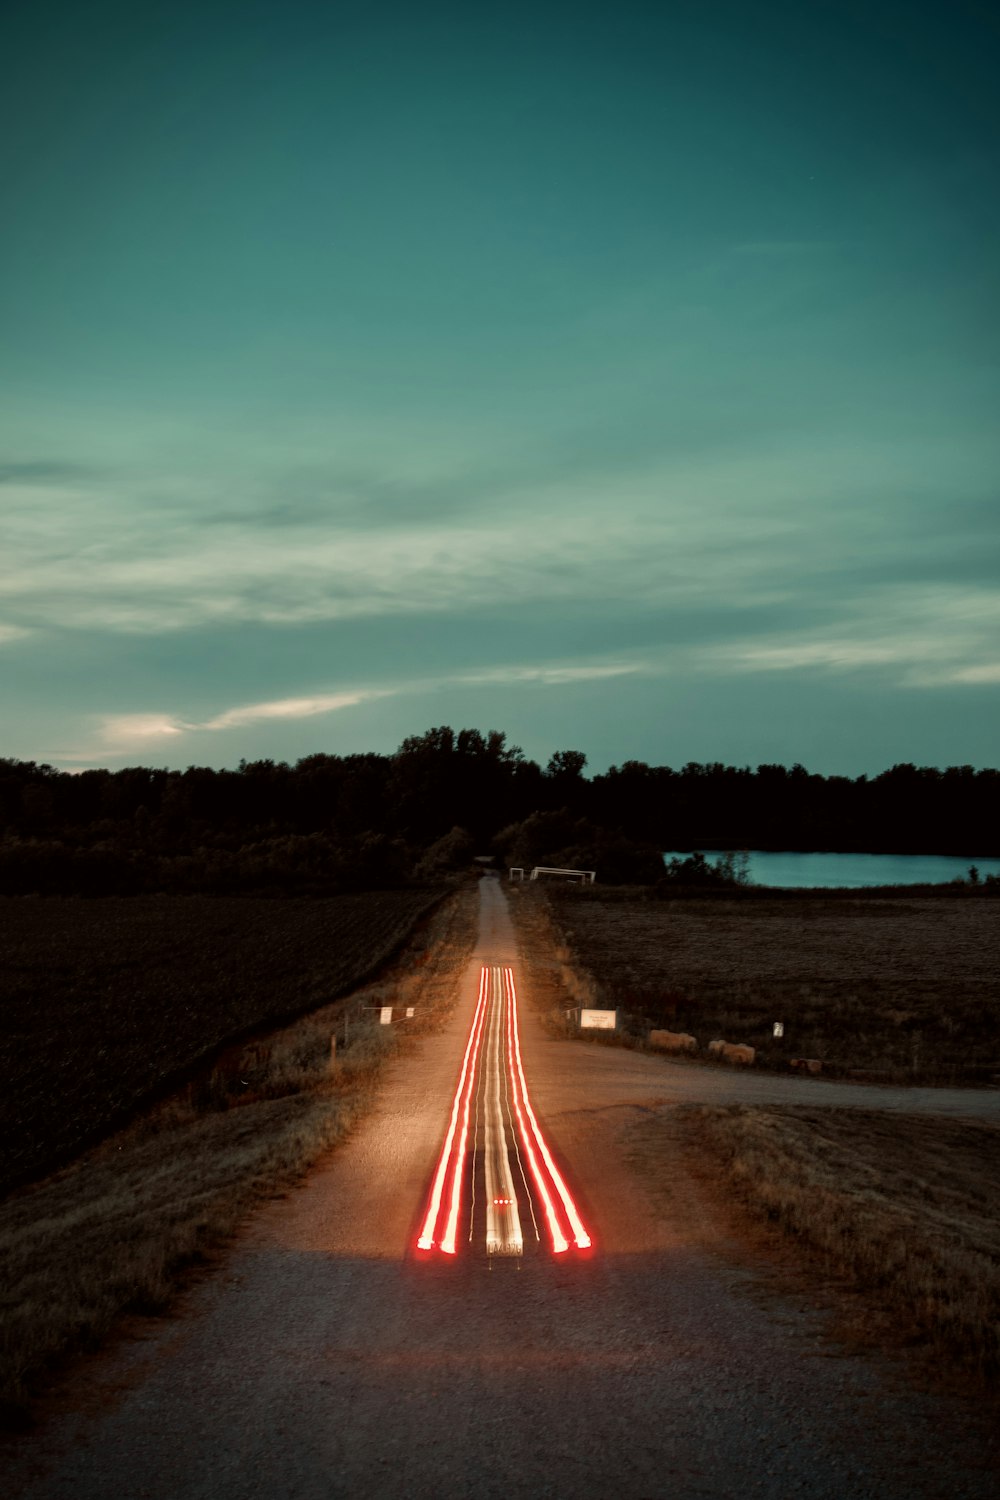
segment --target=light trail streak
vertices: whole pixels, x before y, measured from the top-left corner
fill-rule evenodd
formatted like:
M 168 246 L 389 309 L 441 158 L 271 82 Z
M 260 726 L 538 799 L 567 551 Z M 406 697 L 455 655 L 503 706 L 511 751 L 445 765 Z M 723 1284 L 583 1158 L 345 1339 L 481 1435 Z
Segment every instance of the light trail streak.
M 471 1158 L 469 1175 L 470 1185 L 469 1226 L 468 1242 L 472 1245 L 474 1237 L 477 1194 L 477 1166 L 480 1120 L 484 1105 L 485 1077 L 484 1069 L 480 1067 L 478 1071 L 478 1081 L 475 1091 L 475 1102 L 472 1125 L 472 1133 Z
M 506 1129 L 501 1108 L 501 1078 L 505 1077 L 502 1026 L 507 999 L 499 967 L 493 967 L 491 975 L 491 997 L 488 1028 L 489 1032 L 484 1069 L 488 1077 L 484 1164 L 485 1168 L 487 1229 L 486 1246 L 488 1254 L 520 1255 L 524 1249 L 518 1206 L 510 1164 Z
M 553 1159 L 539 1127 L 528 1095 L 520 1053 L 516 992 L 512 969 L 508 967 L 504 972 L 508 993 L 513 1029 L 513 1051 L 523 1103 L 531 1124 L 533 1134 L 569 1221 L 577 1247 L 581 1249 L 590 1248 L 592 1240 L 581 1219 L 571 1194 Z
M 484 966 L 481 976 L 481 994 L 473 1033 L 474 1050 L 462 1107 L 462 1122 L 459 1143 L 454 1155 L 454 1166 L 451 1179 L 450 1206 L 444 1235 L 439 1243 L 442 1253 L 452 1255 L 456 1253 L 457 1225 L 460 1207 L 463 1170 L 468 1136 L 471 1099 L 484 1028 L 489 990 L 487 970 Z
M 545 1214 L 554 1253 L 562 1253 L 569 1248 L 569 1243 L 565 1236 L 554 1204 L 538 1162 L 525 1122 L 515 1069 L 516 1004 L 511 1004 L 511 989 L 507 984 L 507 970 L 504 975 L 508 998 L 508 1061 L 510 1078 L 512 1083 L 515 1108 L 532 1177 Z
M 478 998 L 453 1101 L 447 1133 L 440 1153 L 417 1246 L 422 1251 L 437 1250 L 454 1257 L 466 1177 L 470 1177 L 469 1243 L 476 1237 L 476 1220 L 485 1221 L 486 1254 L 519 1257 L 525 1252 L 521 1209 L 515 1189 L 513 1151 L 537 1242 L 541 1238 L 535 1210 L 539 1205 L 553 1253 L 561 1256 L 572 1244 L 584 1251 L 593 1243 L 540 1127 L 529 1096 L 521 1054 L 516 988 L 511 966 L 481 967 Z M 481 1128 L 483 1171 L 486 1191 L 484 1209 L 479 1210 L 476 1178 Z M 470 1140 L 470 1117 L 474 1099 L 476 1112 Z
M 479 998 L 458 1084 L 455 1094 L 449 1128 L 440 1157 L 422 1230 L 417 1242 L 419 1249 L 428 1250 L 433 1248 L 436 1228 L 460 1110 L 464 1087 L 472 1058 L 472 1077 L 475 1073 L 475 1061 L 478 1056 L 482 1017 L 485 1011 L 489 971 L 483 966 L 480 978 Z M 464 1125 L 467 1130 L 468 1118 L 468 1102 L 466 1098 Z
M 520 1148 L 518 1144 L 518 1136 L 512 1104 L 512 1096 L 514 1089 L 513 1071 L 511 1066 L 510 1025 L 511 1008 L 508 1000 L 506 1008 L 507 1028 L 507 1044 L 508 1066 L 504 1074 L 504 1105 L 507 1123 L 521 1181 L 523 1185 L 525 1200 L 530 1214 L 535 1241 L 540 1243 L 541 1237 L 531 1192 Z

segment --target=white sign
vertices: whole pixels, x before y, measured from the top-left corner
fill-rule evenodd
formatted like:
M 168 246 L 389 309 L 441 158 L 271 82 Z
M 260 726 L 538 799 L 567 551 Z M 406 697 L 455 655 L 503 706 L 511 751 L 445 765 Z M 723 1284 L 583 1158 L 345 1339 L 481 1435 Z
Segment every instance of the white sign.
M 784 1027 L 783 1022 L 778 1021 L 773 1024 L 773 1035 L 776 1039 L 782 1037 L 784 1033 Z
M 380 1024 L 384 1025 L 391 1024 L 392 1018 L 392 1007 L 380 1007 Z
M 405 1014 L 407 1019 L 413 1018 L 415 1013 L 415 1008 L 411 1006 L 406 1008 Z
M 581 1028 L 603 1029 L 615 1030 L 617 1022 L 617 1010 L 606 1010 L 582 1008 L 580 1012 L 580 1022 Z

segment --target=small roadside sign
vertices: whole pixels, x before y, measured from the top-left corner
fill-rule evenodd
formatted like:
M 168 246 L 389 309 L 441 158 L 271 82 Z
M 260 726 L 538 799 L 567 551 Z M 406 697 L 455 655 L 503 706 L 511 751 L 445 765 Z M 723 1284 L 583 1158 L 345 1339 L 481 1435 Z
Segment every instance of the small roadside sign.
M 617 1011 L 588 1008 L 581 1008 L 580 1013 L 580 1028 L 615 1030 L 617 1025 Z

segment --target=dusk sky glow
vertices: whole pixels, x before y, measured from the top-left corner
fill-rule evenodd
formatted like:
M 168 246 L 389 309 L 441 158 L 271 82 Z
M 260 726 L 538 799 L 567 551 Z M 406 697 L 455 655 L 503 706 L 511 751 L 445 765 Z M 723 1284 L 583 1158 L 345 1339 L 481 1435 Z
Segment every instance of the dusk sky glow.
M 1000 298 L 1000 21 L 986 3 L 772 3 L 345 7 L 227 0 L 133 3 L 8 5 L 0 147 L 3 206 L 0 366 L 0 645 L 5 755 L 73 767 L 208 764 L 393 748 L 434 723 L 500 728 L 537 760 L 572 745 L 599 771 L 612 762 L 777 761 L 855 775 L 895 763 L 997 765 L 1000 670 Z

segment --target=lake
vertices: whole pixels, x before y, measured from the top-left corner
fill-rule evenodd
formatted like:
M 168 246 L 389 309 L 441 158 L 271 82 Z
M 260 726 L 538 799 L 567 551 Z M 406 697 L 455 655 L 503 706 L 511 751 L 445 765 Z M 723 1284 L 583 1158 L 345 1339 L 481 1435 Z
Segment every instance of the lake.
M 773 851 L 750 850 L 749 855 L 749 878 L 756 885 L 791 888 L 824 887 L 857 888 L 880 885 L 933 884 L 967 878 L 970 865 L 975 864 L 982 877 L 988 874 L 1000 875 L 1000 858 L 983 858 L 955 856 Z M 707 860 L 714 863 L 721 851 L 703 850 Z M 665 860 L 688 856 L 671 852 L 664 855 Z

